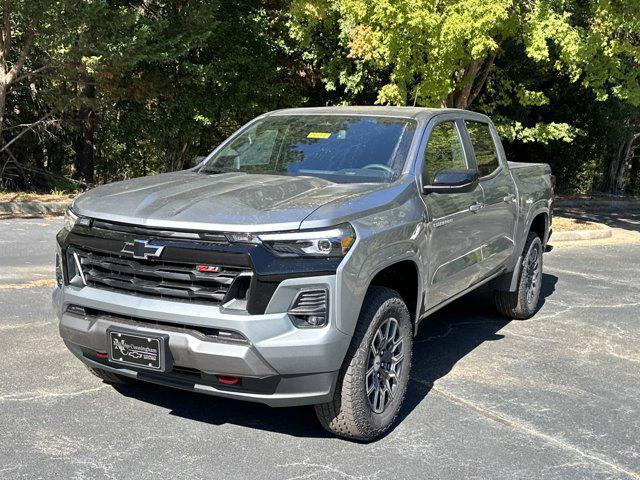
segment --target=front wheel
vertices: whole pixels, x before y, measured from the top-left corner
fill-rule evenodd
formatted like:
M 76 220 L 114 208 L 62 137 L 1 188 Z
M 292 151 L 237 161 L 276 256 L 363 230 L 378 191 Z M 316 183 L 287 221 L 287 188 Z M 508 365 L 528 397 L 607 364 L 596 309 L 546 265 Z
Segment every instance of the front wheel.
M 496 306 L 499 312 L 507 317 L 519 319 L 527 319 L 534 315 L 538 305 L 542 282 L 543 254 L 543 248 L 541 239 L 536 233 L 530 232 L 524 247 L 522 263 L 520 267 L 520 276 L 518 280 L 518 287 L 515 292 L 495 291 L 495 300 Z
M 413 334 L 410 315 L 406 305 L 397 292 L 388 288 L 373 286 L 366 295 L 352 342 L 344 362 L 332 401 L 315 407 L 316 413 L 323 427 L 339 436 L 355 440 L 368 441 L 376 439 L 388 431 L 394 423 L 402 405 L 407 388 L 411 363 Z

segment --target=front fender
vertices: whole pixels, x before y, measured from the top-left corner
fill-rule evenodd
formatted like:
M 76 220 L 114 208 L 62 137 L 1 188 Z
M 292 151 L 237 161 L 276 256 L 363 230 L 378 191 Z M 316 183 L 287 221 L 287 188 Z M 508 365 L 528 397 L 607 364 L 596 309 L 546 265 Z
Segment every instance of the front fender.
M 422 300 L 422 268 L 423 262 L 420 252 L 424 251 L 419 242 L 427 241 L 423 231 L 424 225 L 421 212 L 410 202 L 351 222 L 356 231 L 357 241 L 347 258 L 338 269 L 337 293 L 340 303 L 338 307 L 339 314 L 337 320 L 339 329 L 349 335 L 353 334 L 367 291 L 374 277 L 382 270 L 396 263 L 408 260 L 414 262 L 418 271 L 418 283 L 415 287 L 418 293 L 417 312 L 412 312 L 417 318 Z

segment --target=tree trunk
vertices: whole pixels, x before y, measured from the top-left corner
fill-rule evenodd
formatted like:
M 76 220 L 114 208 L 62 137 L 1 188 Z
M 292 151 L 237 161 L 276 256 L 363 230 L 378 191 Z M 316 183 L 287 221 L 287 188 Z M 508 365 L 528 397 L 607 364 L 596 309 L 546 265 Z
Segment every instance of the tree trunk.
M 10 159 L 8 152 L 4 150 L 5 145 L 6 143 L 4 139 L 4 129 L 6 104 L 7 86 L 3 81 L 0 81 L 0 187 L 6 188 L 7 184 L 5 176 L 7 165 Z M 0 74 L 4 76 L 1 72 Z
M 604 182 L 603 188 L 604 192 L 614 194 L 619 194 L 621 190 L 621 180 L 629 159 L 630 159 L 634 148 L 634 144 L 637 139 L 640 138 L 640 133 L 635 133 L 630 136 L 621 144 L 617 154 L 611 162 L 608 169 Z
M 85 97 L 85 101 L 79 109 L 77 118 L 79 129 L 75 144 L 75 152 L 76 156 L 75 160 L 76 176 L 82 179 L 88 184 L 94 183 L 94 157 L 95 153 L 94 148 L 96 120 L 96 114 L 94 108 L 94 102 L 96 94 L 95 85 L 88 83 L 80 87 L 81 94 Z
M 0 81 L 0 149 L 4 144 L 4 136 L 3 138 L 5 117 L 6 104 L 7 86 L 4 82 Z
M 471 61 L 466 67 L 455 74 L 454 82 L 458 85 L 458 88 L 449 94 L 442 103 L 444 107 L 465 109 L 469 107 L 481 92 L 486 82 L 489 73 L 493 65 L 495 54 L 491 54 L 486 58 L 476 59 Z
M 635 155 L 632 159 L 632 166 L 630 170 L 629 183 L 628 188 L 628 192 L 632 195 L 640 195 L 640 156 Z
M 471 61 L 465 69 L 457 73 L 458 79 L 458 83 L 462 86 L 449 94 L 445 102 L 447 107 L 465 109 L 468 105 L 468 101 L 475 79 L 479 72 L 483 61 L 482 59 L 477 59 Z

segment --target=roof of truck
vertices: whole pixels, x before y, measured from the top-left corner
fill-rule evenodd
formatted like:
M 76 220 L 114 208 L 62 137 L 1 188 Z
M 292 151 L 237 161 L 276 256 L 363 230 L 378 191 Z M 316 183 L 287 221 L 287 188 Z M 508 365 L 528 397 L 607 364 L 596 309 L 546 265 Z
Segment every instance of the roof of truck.
M 330 106 L 328 107 L 316 107 L 294 108 L 278 110 L 269 113 L 269 115 L 357 115 L 382 116 L 414 118 L 424 118 L 445 112 L 461 112 L 470 113 L 465 110 L 445 108 L 407 107 L 401 106 Z

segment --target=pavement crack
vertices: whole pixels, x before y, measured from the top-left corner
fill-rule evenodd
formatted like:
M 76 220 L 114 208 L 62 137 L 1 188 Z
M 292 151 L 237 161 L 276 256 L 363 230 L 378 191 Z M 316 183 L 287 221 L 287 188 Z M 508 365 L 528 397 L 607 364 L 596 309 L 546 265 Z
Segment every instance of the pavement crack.
M 306 458 L 303 462 L 295 462 L 277 465 L 278 468 L 295 467 L 306 467 L 316 470 L 306 474 L 300 474 L 293 477 L 288 477 L 287 480 L 297 480 L 309 478 L 316 476 L 323 478 L 328 474 L 338 475 L 340 477 L 355 480 L 366 480 L 379 477 L 380 471 L 374 473 L 370 475 L 363 476 L 359 475 L 358 476 L 352 475 L 334 466 L 311 462 Z
M 554 318 L 564 314 L 576 307 L 572 306 L 568 306 L 563 309 L 550 314 L 538 315 L 534 316 L 532 319 L 538 320 L 542 320 Z
M 13 466 L 1 467 L 0 468 L 0 473 L 4 473 L 16 470 L 20 468 L 20 467 L 16 465 L 11 465 Z
M 630 282 L 627 282 L 600 275 L 590 273 L 571 270 L 558 268 L 554 267 L 545 266 L 544 270 L 548 272 L 555 272 L 570 275 L 578 276 L 593 280 L 598 280 L 604 282 L 608 284 L 613 284 L 620 285 L 631 288 L 638 288 Z
M 608 304 L 610 305 L 604 304 L 585 304 L 577 305 L 576 308 L 624 308 L 631 307 L 640 306 L 640 302 L 636 302 L 632 303 L 626 303 Z
M 109 386 L 104 384 L 97 387 L 95 387 L 78 391 L 66 392 L 51 392 L 41 391 L 10 394 L 0 396 L 0 402 L 11 401 L 20 402 L 62 397 L 73 397 L 101 390 Z
M 564 440 L 555 437 L 523 423 L 519 420 L 502 413 L 494 411 L 458 396 L 440 388 L 429 382 L 425 382 L 417 379 L 411 379 L 430 388 L 436 394 L 452 402 L 469 409 L 487 418 L 531 436 L 537 437 L 562 449 L 573 452 L 585 458 L 623 474 L 634 480 L 640 480 L 640 473 L 627 469 L 608 460 L 596 454 L 582 449 Z

